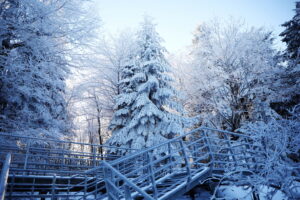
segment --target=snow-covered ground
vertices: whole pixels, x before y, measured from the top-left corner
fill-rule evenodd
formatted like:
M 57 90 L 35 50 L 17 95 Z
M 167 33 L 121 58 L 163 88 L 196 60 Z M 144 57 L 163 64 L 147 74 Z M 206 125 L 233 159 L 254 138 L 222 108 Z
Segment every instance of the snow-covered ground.
M 198 189 L 195 195 L 195 200 L 204 200 L 215 199 L 242 200 L 253 200 L 252 194 L 250 188 L 246 188 L 234 186 L 221 186 L 219 190 L 218 189 L 217 197 L 212 197 L 212 195 L 207 191 L 203 189 Z M 288 199 L 283 192 L 277 190 L 272 193 L 272 189 L 269 188 L 265 186 L 261 186 L 259 196 L 260 200 L 288 200 Z M 188 195 L 184 195 L 177 198 L 175 199 L 178 200 L 190 200 L 194 199 L 190 196 Z M 271 196 L 267 196 L 267 194 L 272 194 Z M 297 192 L 300 194 L 300 191 Z
M 195 200 L 206 200 L 210 199 L 212 195 L 211 195 L 209 191 L 205 190 L 200 188 L 201 189 L 197 189 L 195 196 Z M 178 200 L 190 200 L 193 198 L 188 195 L 184 195 L 182 196 L 181 196 L 175 199 Z
M 227 199 L 235 199 L 252 200 L 252 192 L 250 188 L 246 188 L 234 186 L 223 186 L 219 189 L 218 193 L 218 197 L 219 197 Z M 262 186 L 260 192 L 259 191 L 259 196 L 260 200 L 287 200 L 288 198 L 280 191 L 275 191 L 272 195 L 272 197 L 268 197 L 267 194 L 271 194 L 271 189 L 266 187 L 267 186 Z

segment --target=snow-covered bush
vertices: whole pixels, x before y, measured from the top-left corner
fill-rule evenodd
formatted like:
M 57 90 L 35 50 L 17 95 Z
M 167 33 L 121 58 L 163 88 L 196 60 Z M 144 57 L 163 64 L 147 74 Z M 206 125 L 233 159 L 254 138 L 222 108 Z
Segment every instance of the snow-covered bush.
M 187 81 L 189 86 L 188 94 L 190 99 L 189 107 L 193 113 L 201 115 L 202 124 L 207 126 L 234 131 L 239 128 L 246 121 L 264 120 L 270 115 L 271 110 L 268 106 L 269 101 L 268 96 L 272 92 L 270 83 L 274 66 L 274 52 L 272 44 L 273 39 L 271 33 L 261 28 L 247 28 L 242 22 L 230 20 L 228 23 L 220 24 L 220 20 L 201 24 L 196 30 L 192 48 L 192 57 L 190 73 L 190 77 Z
M 294 199 L 298 198 L 300 194 L 299 182 L 300 174 L 299 160 L 300 156 L 300 111 L 300 106 L 297 106 L 292 112 L 293 119 L 272 119 L 268 122 L 264 122 L 260 121 L 247 124 L 238 130 L 251 136 L 251 142 L 256 146 L 253 146 L 254 158 L 254 164 L 249 168 L 245 167 L 235 169 L 231 168 L 224 177 L 223 180 L 227 184 L 235 186 L 244 186 L 249 187 L 251 192 L 258 194 L 264 193 L 267 199 L 272 199 L 274 195 L 278 195 L 276 191 L 281 191 L 287 198 Z

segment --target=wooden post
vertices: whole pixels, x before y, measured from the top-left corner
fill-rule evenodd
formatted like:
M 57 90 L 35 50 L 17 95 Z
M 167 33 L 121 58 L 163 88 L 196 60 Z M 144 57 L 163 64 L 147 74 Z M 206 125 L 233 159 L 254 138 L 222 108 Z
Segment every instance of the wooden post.
M 3 164 L 0 180 L 0 194 L 1 200 L 4 200 L 5 196 L 5 194 L 7 183 L 9 173 L 9 169 L 11 161 L 11 153 L 9 153 L 6 155 L 6 159 L 4 165 Z

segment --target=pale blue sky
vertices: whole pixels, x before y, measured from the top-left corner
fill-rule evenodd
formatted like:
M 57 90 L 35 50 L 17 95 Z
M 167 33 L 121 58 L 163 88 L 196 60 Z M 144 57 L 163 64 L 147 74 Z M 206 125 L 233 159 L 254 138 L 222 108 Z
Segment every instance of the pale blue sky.
M 235 18 L 242 18 L 250 26 L 264 26 L 271 30 L 274 30 L 274 34 L 279 34 L 283 29 L 280 25 L 294 16 L 295 0 L 96 0 L 99 13 L 104 25 L 104 29 L 113 34 L 121 30 L 132 27 L 136 28 L 143 18 L 144 14 L 152 16 L 157 24 L 157 30 L 165 41 L 164 46 L 171 52 L 179 50 L 190 44 L 192 39 L 192 33 L 198 24 L 207 21 L 216 17 L 225 19 L 231 16 Z

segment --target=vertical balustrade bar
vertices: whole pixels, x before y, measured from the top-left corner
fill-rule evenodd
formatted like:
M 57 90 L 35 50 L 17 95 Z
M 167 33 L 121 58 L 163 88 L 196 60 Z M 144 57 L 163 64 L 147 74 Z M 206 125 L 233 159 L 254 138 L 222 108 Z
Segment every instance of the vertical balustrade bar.
M 169 158 L 169 162 L 172 163 L 173 161 L 172 160 L 173 158 L 172 153 L 171 144 L 169 141 L 168 146 L 168 150 Z M 173 167 L 174 166 L 170 165 L 170 173 L 174 172 L 173 171 Z
M 84 182 L 84 198 L 82 199 L 86 200 L 87 194 L 87 176 L 85 173 L 84 179 L 85 177 Z
M 93 150 L 93 167 L 96 167 L 96 146 L 92 146 Z
M 192 149 L 191 152 L 192 150 L 192 155 L 194 166 L 196 169 L 199 168 L 199 164 L 195 162 L 197 159 L 197 152 L 196 154 L 197 148 L 196 147 L 197 143 L 198 142 L 194 143 L 190 148 Z M 197 162 L 199 162 L 198 160 Z
M 251 162 L 248 162 L 254 164 L 254 167 L 251 166 L 251 167 L 248 165 L 250 169 L 253 168 L 256 170 L 258 170 L 258 164 L 256 164 L 257 162 L 256 158 L 254 158 L 256 157 L 252 155 L 253 153 L 251 152 L 251 157 L 250 155 L 251 159 L 250 157 Z M 249 151 L 253 150 L 251 148 L 251 143 L 249 138 L 246 138 L 247 145 L 246 143 L 245 148 L 249 150 Z M 246 150 L 242 151 L 245 153 Z
M 10 189 L 9 199 L 12 199 L 12 195 L 15 182 L 15 172 L 13 172 L 13 174 L 11 178 Z
M 70 184 L 71 178 L 69 176 L 68 180 L 68 184 L 67 193 L 68 197 L 67 195 L 67 200 L 69 200 L 70 188 Z
M 58 199 L 56 197 L 55 185 L 56 181 L 56 174 L 53 175 L 52 186 L 52 195 L 51 199 L 54 200 Z
M 33 182 L 31 188 L 31 196 L 35 195 L 34 194 L 35 188 L 36 178 L 33 178 Z
M 154 171 L 153 160 L 153 156 L 151 152 L 148 152 L 147 155 L 149 162 L 149 170 L 150 174 L 149 175 L 150 177 L 153 190 L 155 199 L 159 198 L 158 197 L 158 193 L 156 184 L 155 180 Z
M 206 143 L 208 147 L 209 154 L 211 159 L 210 158 L 211 166 L 211 170 L 213 170 L 214 166 L 214 162 L 215 160 L 211 144 L 210 140 L 206 131 L 207 130 L 203 130 L 204 135 Z
M 125 199 L 128 200 L 133 200 L 132 196 L 131 195 L 129 186 L 128 186 L 126 183 L 124 187 L 125 193 Z
M 237 161 L 232 148 L 229 138 L 227 134 L 227 133 L 222 134 L 224 135 L 225 139 L 229 149 L 229 151 L 232 155 L 232 158 L 234 162 L 235 167 L 239 166 L 238 165 Z
M 187 177 L 187 182 L 188 184 L 191 180 L 191 169 L 190 164 L 188 160 L 187 151 L 186 153 L 185 147 L 182 140 L 180 140 L 180 144 L 181 150 L 183 154 L 186 167 L 188 176 Z
M 248 139 L 246 138 L 248 137 L 243 138 L 245 139 L 245 146 L 243 150 L 242 148 L 242 155 L 243 153 L 245 163 L 248 170 L 251 170 L 251 166 L 250 165 L 251 161 L 249 163 L 248 160 L 250 160 L 247 158 L 246 149 L 248 148 L 249 144 L 250 144 Z M 250 159 L 251 160 L 251 157 Z
M 29 157 L 31 142 L 31 140 L 29 140 L 27 141 L 26 152 L 24 164 L 24 170 L 28 169 L 27 168 L 27 165 Z M 24 174 L 25 176 L 25 171 Z
M 109 183 L 108 184 L 109 177 L 108 172 L 109 174 L 109 169 L 105 167 L 104 170 L 104 178 L 106 190 L 108 198 L 108 200 L 112 200 L 111 194 L 110 193 L 111 191 Z
M 64 166 L 65 162 L 64 164 L 65 150 L 65 146 L 63 142 L 62 147 L 62 154 L 61 163 L 60 170 L 63 171 Z

